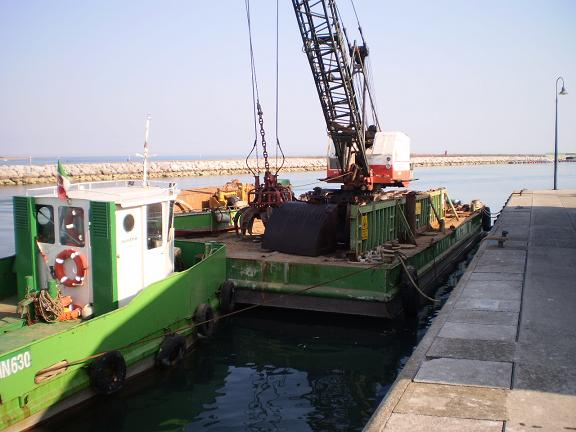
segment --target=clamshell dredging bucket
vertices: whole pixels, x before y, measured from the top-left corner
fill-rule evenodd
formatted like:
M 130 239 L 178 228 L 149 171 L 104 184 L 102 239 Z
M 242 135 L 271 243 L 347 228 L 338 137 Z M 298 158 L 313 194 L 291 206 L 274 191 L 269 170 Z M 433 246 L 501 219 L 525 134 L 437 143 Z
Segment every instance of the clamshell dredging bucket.
M 287 202 L 275 208 L 266 226 L 262 244 L 263 248 L 296 255 L 315 256 L 326 254 L 335 250 L 337 245 L 338 213 L 338 207 L 334 204 L 313 204 L 302 202 Z

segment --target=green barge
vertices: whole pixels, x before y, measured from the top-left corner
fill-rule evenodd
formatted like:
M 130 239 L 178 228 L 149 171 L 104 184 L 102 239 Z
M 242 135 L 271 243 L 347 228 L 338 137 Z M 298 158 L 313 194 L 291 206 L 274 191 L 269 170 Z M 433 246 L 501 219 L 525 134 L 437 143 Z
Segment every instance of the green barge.
M 388 194 L 377 200 L 368 203 L 348 206 L 345 224 L 347 231 L 346 244 L 333 252 L 316 256 L 303 256 L 264 249 L 257 237 L 241 238 L 232 233 L 219 235 L 218 240 L 227 246 L 227 279 L 234 285 L 236 303 L 377 317 L 394 319 L 406 314 L 414 314 L 425 303 L 436 280 L 451 270 L 456 262 L 475 246 L 482 234 L 482 228 L 489 230 L 490 220 L 482 204 L 476 201 L 468 205 L 454 207 L 444 188 L 423 192 L 402 191 Z
M 55 187 L 32 191 L 26 196 L 13 197 L 16 256 L 0 259 L 0 430 L 22 430 L 97 394 L 109 394 L 119 391 L 127 378 L 153 366 L 164 367 L 175 364 L 197 337 L 211 334 L 215 320 L 227 306 L 224 299 L 230 298 L 222 284 L 226 277 L 225 247 L 218 243 L 181 242 L 174 239 L 173 208 L 176 192 L 174 185 L 135 185 L 131 182 L 123 184 L 75 184 L 64 199 L 59 198 Z

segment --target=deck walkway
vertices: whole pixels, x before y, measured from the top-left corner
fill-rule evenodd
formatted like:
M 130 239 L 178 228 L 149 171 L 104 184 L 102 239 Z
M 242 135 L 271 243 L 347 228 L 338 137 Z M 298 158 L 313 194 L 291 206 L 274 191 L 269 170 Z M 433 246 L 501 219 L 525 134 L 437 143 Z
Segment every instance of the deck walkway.
M 407 432 L 456 431 L 475 432 L 576 431 L 576 190 L 556 191 L 523 191 L 512 195 L 491 233 L 494 237 L 507 230 L 509 239 L 501 249 L 495 240 L 485 240 L 468 269 L 448 301 L 400 374 L 391 390 L 366 426 L 365 431 Z

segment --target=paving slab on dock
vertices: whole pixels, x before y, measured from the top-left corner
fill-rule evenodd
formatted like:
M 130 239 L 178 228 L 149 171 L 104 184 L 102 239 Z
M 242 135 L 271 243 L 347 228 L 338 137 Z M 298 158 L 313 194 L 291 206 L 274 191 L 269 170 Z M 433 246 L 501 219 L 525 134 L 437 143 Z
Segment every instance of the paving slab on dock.
M 430 431 L 502 432 L 539 431 L 576 431 L 576 190 L 544 191 L 524 191 L 513 193 L 488 238 L 484 240 L 477 254 L 442 310 L 400 374 L 391 390 L 366 426 L 365 431 L 407 432 Z M 504 230 L 509 238 L 500 249 L 497 241 L 489 238 L 502 236 Z

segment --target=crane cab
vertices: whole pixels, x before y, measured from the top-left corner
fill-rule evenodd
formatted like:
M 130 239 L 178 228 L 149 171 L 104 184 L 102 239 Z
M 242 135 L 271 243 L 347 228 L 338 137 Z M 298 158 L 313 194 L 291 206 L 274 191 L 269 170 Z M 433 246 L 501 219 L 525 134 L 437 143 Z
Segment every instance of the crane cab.
M 376 132 L 374 138 L 372 146 L 366 150 L 367 159 L 371 172 L 371 183 L 375 185 L 386 186 L 393 186 L 406 187 L 413 178 L 413 174 L 410 156 L 410 138 L 402 132 Z M 327 164 L 327 174 L 328 182 L 343 182 L 343 178 L 338 159 L 335 153 L 334 146 L 330 140 Z
M 377 132 L 374 139 L 372 147 L 367 150 L 367 157 L 368 163 L 372 171 L 372 184 L 383 185 L 408 186 L 409 182 L 413 179 L 413 175 L 410 156 L 410 138 L 402 132 Z

